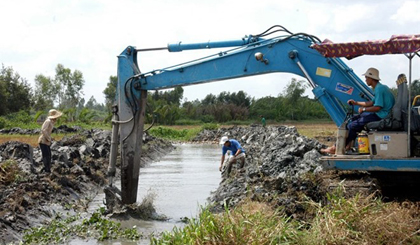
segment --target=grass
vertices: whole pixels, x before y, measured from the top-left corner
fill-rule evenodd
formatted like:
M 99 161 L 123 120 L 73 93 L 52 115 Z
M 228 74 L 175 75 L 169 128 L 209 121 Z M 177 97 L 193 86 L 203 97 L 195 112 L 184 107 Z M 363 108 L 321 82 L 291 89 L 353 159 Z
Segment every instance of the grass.
M 324 204 L 316 203 L 309 200 L 306 204 L 307 212 L 315 214 L 311 220 L 295 220 L 285 215 L 279 208 L 275 208 L 265 203 L 246 201 L 243 205 L 231 210 L 227 209 L 222 214 L 213 214 L 207 208 L 203 209 L 197 219 L 191 219 L 184 228 L 174 228 L 172 232 L 164 232 L 160 238 L 152 237 L 152 244 L 294 244 L 298 245 L 327 244 L 420 244 L 420 230 L 419 207 L 413 204 L 385 203 L 371 196 L 357 196 L 347 199 L 339 192 L 328 195 L 328 202 Z

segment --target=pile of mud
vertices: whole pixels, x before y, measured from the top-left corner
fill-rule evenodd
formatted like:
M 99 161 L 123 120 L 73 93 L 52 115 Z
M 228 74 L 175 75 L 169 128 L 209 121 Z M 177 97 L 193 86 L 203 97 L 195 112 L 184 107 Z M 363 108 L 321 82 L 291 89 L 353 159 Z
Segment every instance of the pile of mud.
M 230 176 L 223 176 L 218 188 L 210 197 L 213 212 L 223 211 L 225 206 L 234 207 L 242 202 L 250 199 L 268 202 L 278 206 L 284 207 L 287 213 L 294 216 L 299 215 L 302 209 L 299 203 L 301 197 L 310 198 L 316 202 L 324 200 L 328 189 L 342 181 L 341 173 L 324 171 L 320 161 L 321 156 L 320 149 L 326 147 L 316 140 L 299 135 L 295 127 L 281 126 L 271 126 L 265 127 L 253 126 L 251 127 L 243 127 L 221 128 L 217 130 L 206 130 L 199 134 L 193 141 L 200 142 L 218 143 L 222 136 L 227 136 L 232 139 L 238 140 L 246 151 L 246 159 L 244 169 L 233 169 Z M 372 180 L 367 176 L 358 176 L 359 183 L 370 193 L 374 191 Z
M 40 171 L 43 167 L 41 151 L 38 147 L 34 148 L 27 144 L 19 142 L 6 142 L 0 146 L 0 241 L 7 243 L 21 239 L 25 229 L 44 223 L 56 216 L 58 212 L 71 214 L 76 210 L 86 211 L 89 203 L 97 193 L 103 185 L 107 184 L 106 174 L 109 162 L 109 154 L 111 139 L 111 131 L 95 130 L 81 130 L 80 133 L 53 143 L 51 149 L 53 155 L 51 173 L 47 174 Z M 143 140 L 144 149 L 142 153 L 141 166 L 158 159 L 173 148 L 172 144 L 145 134 Z M 17 128 L 12 132 L 20 132 Z M 119 167 L 119 160 L 116 165 Z

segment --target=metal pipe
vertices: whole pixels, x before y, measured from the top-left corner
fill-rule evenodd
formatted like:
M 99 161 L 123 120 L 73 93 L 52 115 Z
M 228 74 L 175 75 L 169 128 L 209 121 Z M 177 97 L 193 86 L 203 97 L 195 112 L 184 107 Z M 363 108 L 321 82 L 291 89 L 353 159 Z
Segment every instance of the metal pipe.
M 109 184 L 111 187 L 113 184 L 113 177 L 115 177 L 116 171 L 116 165 L 118 146 L 118 137 L 119 125 L 118 121 L 119 121 L 118 111 L 118 107 L 114 104 L 113 109 L 112 132 L 111 139 L 110 153 L 108 170 Z
M 243 46 L 249 44 L 249 43 L 258 41 L 261 39 L 247 38 L 249 39 L 244 38 L 240 40 L 222 41 L 212 41 L 214 42 L 208 41 L 209 42 L 183 44 L 182 42 L 168 44 L 168 50 L 171 52 L 179 52 L 184 50 L 203 49 L 217 48 L 232 47 Z
M 298 52 L 295 50 L 293 50 L 288 53 L 290 59 L 294 60 L 301 70 L 306 78 L 308 79 L 308 81 L 313 89 L 317 87 L 316 86 L 312 79 L 309 75 L 304 67 L 301 63 L 298 57 Z
M 151 48 L 141 49 L 137 49 L 135 50 L 139 52 L 146 51 L 155 51 L 162 50 L 166 50 L 169 48 L 167 47 L 161 47 L 157 48 Z
M 407 149 L 409 158 L 411 155 L 411 115 L 411 90 L 412 72 L 412 59 L 414 56 L 414 54 L 409 53 L 411 54 L 405 55 L 408 57 L 409 61 L 409 77 L 408 94 L 409 98 L 408 99 L 408 143 L 407 141 L 408 146 Z

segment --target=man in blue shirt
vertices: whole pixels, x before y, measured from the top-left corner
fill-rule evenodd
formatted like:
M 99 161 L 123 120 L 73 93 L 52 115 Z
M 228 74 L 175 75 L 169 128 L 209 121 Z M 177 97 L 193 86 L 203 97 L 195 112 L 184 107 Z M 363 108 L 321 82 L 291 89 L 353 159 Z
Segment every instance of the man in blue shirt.
M 230 173 L 233 165 L 238 160 L 240 160 L 241 164 L 240 162 L 239 168 L 243 168 L 245 161 L 245 151 L 237 140 L 231 139 L 229 140 L 227 136 L 223 136 L 220 141 L 220 144 L 223 145 L 222 150 L 222 156 L 219 171 L 222 171 L 222 167 L 225 159 L 225 156 L 228 150 L 230 150 L 232 155 L 232 156 L 229 160 L 227 167 L 227 175 L 228 177 Z

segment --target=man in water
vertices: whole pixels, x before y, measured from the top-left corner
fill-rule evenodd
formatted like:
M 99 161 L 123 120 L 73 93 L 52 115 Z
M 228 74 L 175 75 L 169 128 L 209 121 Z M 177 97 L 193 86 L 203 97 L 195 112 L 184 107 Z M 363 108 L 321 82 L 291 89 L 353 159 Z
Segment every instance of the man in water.
M 239 168 L 243 168 L 245 161 L 245 151 L 237 140 L 232 139 L 228 139 L 228 137 L 227 136 L 223 136 L 220 141 L 219 144 L 223 145 L 222 150 L 222 156 L 219 171 L 222 171 L 222 167 L 225 159 L 225 156 L 228 150 L 230 150 L 232 155 L 232 156 L 229 160 L 227 167 L 227 176 L 229 176 L 233 165 L 234 164 L 239 160 L 240 162 Z

